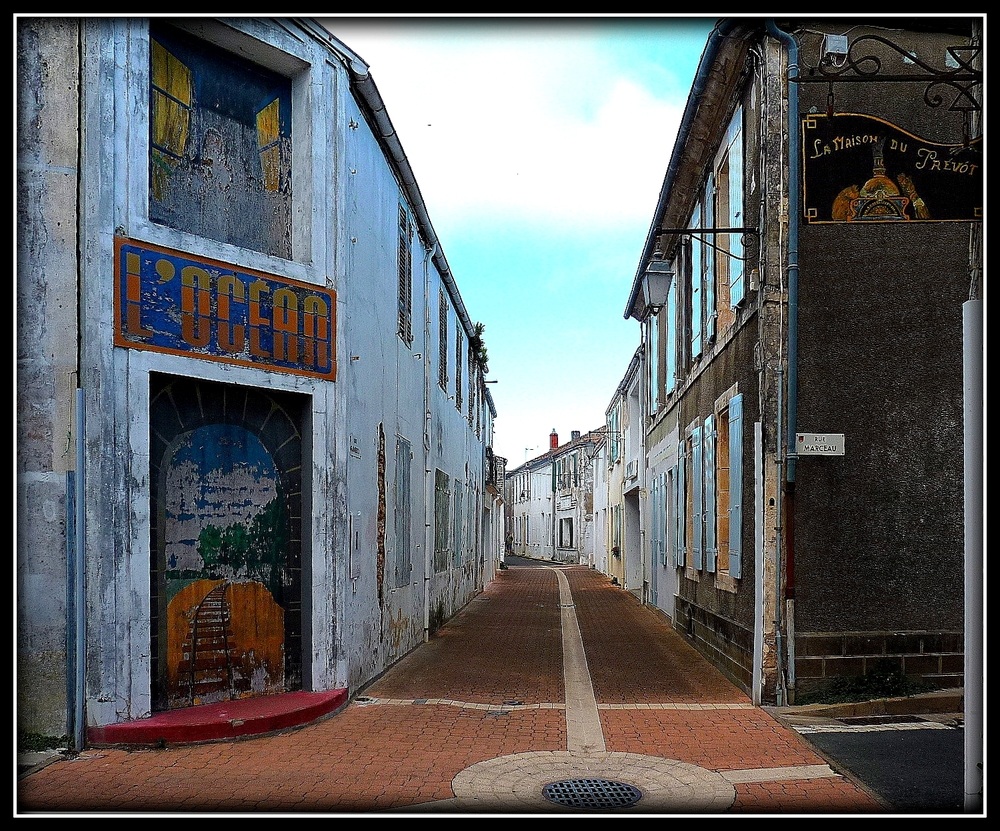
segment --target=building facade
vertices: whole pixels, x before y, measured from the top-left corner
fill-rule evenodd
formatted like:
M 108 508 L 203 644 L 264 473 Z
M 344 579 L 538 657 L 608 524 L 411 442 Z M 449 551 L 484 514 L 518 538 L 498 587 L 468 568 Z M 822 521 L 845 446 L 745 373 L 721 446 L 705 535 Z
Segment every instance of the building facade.
M 656 586 L 644 599 L 668 611 L 677 629 L 758 702 L 794 703 L 796 697 L 872 671 L 892 671 L 946 686 L 961 685 L 963 666 L 963 348 L 963 305 L 979 291 L 983 207 L 982 42 L 976 19 L 898 20 L 774 20 L 741 18 L 721 20 L 703 52 L 625 311 L 642 330 L 643 558 Z
M 491 450 L 494 407 L 484 383 L 481 332 L 466 307 L 365 60 L 310 19 L 21 18 L 17 21 L 18 141 L 17 327 L 18 730 L 74 737 L 79 748 L 90 730 L 196 704 L 299 690 L 358 690 L 422 641 L 491 580 L 501 555 L 504 509 Z
M 509 473 L 506 500 L 509 510 L 513 554 L 563 563 L 584 564 L 591 562 L 594 547 L 594 462 L 604 441 L 604 430 L 597 430 L 584 434 L 573 430 L 570 441 L 560 445 L 557 431 L 553 429 L 549 437 L 549 448 L 544 454 L 529 460 Z

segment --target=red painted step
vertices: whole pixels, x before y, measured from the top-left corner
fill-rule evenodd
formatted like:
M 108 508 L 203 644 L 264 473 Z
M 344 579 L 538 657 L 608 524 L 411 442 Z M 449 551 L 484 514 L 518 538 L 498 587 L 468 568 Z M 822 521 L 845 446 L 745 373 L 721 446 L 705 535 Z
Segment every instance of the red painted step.
M 87 743 L 91 746 L 131 745 L 160 746 L 167 744 L 188 744 L 264 734 L 307 724 L 336 711 L 347 703 L 347 689 L 323 692 L 298 691 L 222 702 L 164 711 L 147 718 L 87 729 Z

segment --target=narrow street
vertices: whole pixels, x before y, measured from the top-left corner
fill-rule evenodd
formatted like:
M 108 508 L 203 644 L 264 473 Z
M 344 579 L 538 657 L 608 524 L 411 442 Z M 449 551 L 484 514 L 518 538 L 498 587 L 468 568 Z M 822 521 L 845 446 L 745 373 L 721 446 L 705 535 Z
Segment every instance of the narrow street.
M 838 773 L 798 732 L 757 706 L 698 654 L 664 620 L 599 573 L 583 566 L 527 568 L 510 566 L 431 640 L 413 651 L 331 717 L 292 731 L 243 740 L 150 749 L 94 748 L 44 766 L 18 781 L 18 807 L 20 812 L 305 813 L 644 813 L 648 814 L 805 813 L 889 813 L 890 806 L 853 778 Z

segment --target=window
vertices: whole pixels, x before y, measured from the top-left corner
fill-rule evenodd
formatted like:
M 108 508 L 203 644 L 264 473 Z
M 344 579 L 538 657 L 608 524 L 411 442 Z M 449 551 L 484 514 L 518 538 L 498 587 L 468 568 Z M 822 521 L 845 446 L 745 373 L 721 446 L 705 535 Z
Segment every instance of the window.
M 443 288 L 439 293 L 439 384 L 442 390 L 447 391 L 448 379 L 448 301 Z
M 660 399 L 661 375 L 660 328 L 662 321 L 661 314 L 656 314 L 650 318 L 647 324 L 648 334 L 648 362 L 649 372 L 647 384 L 647 410 L 650 415 L 655 414 L 659 407 Z
M 738 228 L 744 227 L 745 223 L 743 208 L 743 108 L 738 106 L 730 121 L 723 143 L 716 160 L 716 213 L 719 223 L 727 227 Z M 720 235 L 718 263 L 720 290 L 719 295 L 723 295 L 722 286 L 728 286 L 728 297 L 719 298 L 728 301 L 727 308 L 736 308 L 745 298 L 744 251 L 742 233 Z
M 149 217 L 152 222 L 228 244 L 290 259 L 292 233 L 291 80 L 162 22 L 150 22 L 149 148 Z
M 404 207 L 400 205 L 398 211 L 398 235 L 397 258 L 398 284 L 398 335 L 407 346 L 411 346 L 413 341 L 412 324 L 412 244 L 413 226 Z
M 692 429 L 674 473 L 678 479 L 671 489 L 678 520 L 677 529 L 682 527 L 681 514 L 687 514 L 683 524 L 685 539 L 675 539 L 675 563 L 684 566 L 684 542 L 688 542 L 692 556 L 691 567 L 738 579 L 741 575 L 742 518 L 742 396 L 730 390 L 717 404 L 715 413 L 707 416 L 703 425 Z M 685 462 L 689 460 L 689 473 L 685 490 Z
M 447 567 L 449 560 L 450 522 L 450 480 L 447 474 L 438 469 L 435 473 L 434 532 L 434 567 L 436 572 L 444 571 Z
M 573 527 L 573 518 L 561 518 L 559 525 L 559 548 L 574 548 Z
M 619 398 L 609 411 L 607 424 L 609 448 L 609 467 L 613 465 L 621 456 L 621 439 L 620 430 L 621 402 Z
M 690 352 L 692 360 L 698 358 L 702 351 L 702 327 L 704 315 L 703 294 L 704 280 L 704 243 L 701 235 L 693 235 L 690 247 L 690 275 L 689 308 L 688 313 L 690 324 Z M 702 215 L 700 202 L 695 208 L 688 227 L 695 229 L 702 227 Z
M 677 458 L 677 463 L 673 470 L 671 500 L 674 507 L 674 559 L 676 567 L 684 567 L 687 563 L 687 542 L 690 537 L 687 518 L 687 491 L 686 482 L 689 459 L 687 442 L 682 440 L 678 445 Z
M 396 446 L 395 513 L 395 586 L 400 587 L 409 583 L 411 571 L 411 500 L 410 477 L 412 454 L 410 443 L 402 437 L 397 437 Z
M 676 386 L 678 375 L 678 362 L 677 349 L 678 345 L 677 332 L 678 323 L 677 308 L 677 280 L 672 280 L 668 290 L 665 311 L 665 322 L 666 334 L 664 347 L 665 357 L 665 373 L 664 384 L 666 393 L 672 392 Z
M 700 571 L 703 567 L 703 525 L 704 521 L 702 500 L 703 496 L 703 460 L 702 427 L 698 425 L 692 429 L 688 441 L 691 461 L 687 495 L 688 507 L 688 537 L 693 558 L 692 567 Z

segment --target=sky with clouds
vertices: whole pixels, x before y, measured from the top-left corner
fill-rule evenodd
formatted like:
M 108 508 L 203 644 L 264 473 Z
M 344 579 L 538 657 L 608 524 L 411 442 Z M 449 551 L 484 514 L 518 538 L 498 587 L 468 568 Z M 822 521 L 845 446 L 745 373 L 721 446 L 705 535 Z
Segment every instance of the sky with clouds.
M 494 449 L 512 469 L 546 450 L 553 428 L 561 441 L 605 424 L 605 412 L 640 341 L 639 323 L 623 316 L 690 88 L 715 18 L 666 16 L 621 18 L 535 17 L 528 18 L 356 17 L 317 18 L 366 62 L 401 142 L 471 319 L 483 323 L 496 410 Z

